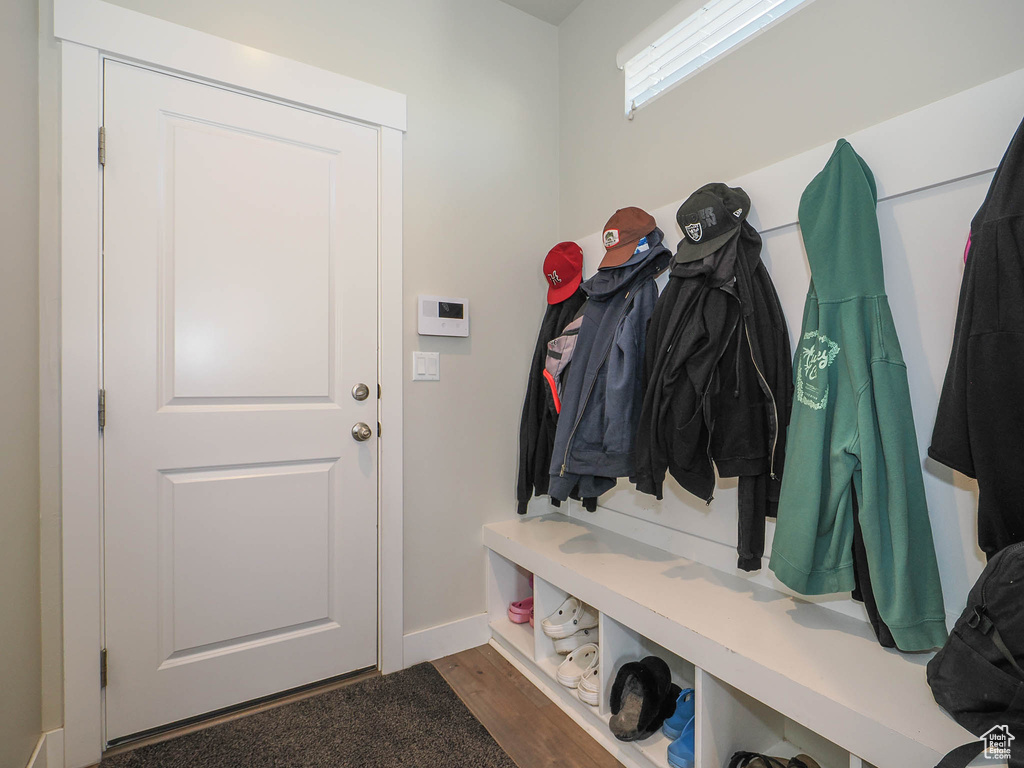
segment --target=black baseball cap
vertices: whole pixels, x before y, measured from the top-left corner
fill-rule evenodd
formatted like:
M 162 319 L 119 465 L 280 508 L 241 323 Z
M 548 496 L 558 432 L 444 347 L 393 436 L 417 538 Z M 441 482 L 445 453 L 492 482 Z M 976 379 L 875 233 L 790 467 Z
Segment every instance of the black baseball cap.
M 698 188 L 678 209 L 676 219 L 684 237 L 679 242 L 674 259 L 675 263 L 685 263 L 702 259 L 721 248 L 739 229 L 749 212 L 750 200 L 742 188 L 734 188 L 722 183 L 711 183 Z

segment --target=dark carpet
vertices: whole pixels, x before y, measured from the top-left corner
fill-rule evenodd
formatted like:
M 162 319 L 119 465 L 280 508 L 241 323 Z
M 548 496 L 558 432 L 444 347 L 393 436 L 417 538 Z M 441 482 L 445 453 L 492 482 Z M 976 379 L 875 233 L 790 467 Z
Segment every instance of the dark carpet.
M 516 768 L 513 763 L 430 663 L 424 663 L 390 675 L 375 678 L 160 743 L 104 759 L 100 768 L 348 768 L 440 768 L 444 766 L 471 766 L 475 768 Z

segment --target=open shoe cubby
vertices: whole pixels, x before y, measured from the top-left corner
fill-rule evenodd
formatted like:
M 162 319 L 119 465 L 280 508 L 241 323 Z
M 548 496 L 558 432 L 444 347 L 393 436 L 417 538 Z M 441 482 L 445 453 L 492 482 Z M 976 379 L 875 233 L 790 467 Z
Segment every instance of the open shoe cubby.
M 525 656 L 533 657 L 535 644 L 534 630 L 529 623 L 515 624 L 508 617 L 508 605 L 512 602 L 522 600 L 534 594 L 530 585 L 530 573 L 513 562 L 491 552 L 488 558 L 487 589 L 488 609 L 488 619 L 493 635 L 502 637 L 505 642 L 516 649 Z
M 493 637 L 492 644 L 537 686 L 629 768 L 668 767 L 666 751 L 669 740 L 659 733 L 644 742 L 632 743 L 619 742 L 612 737 L 608 725 L 611 715 L 606 692 L 621 664 L 655 654 L 666 661 L 671 669 L 674 682 L 684 688 L 694 686 L 696 670 L 692 664 L 639 634 L 604 613 L 600 613 L 598 628 L 602 693 L 599 707 L 594 707 L 580 701 L 575 690 L 563 687 L 557 681 L 556 672 L 565 657 L 555 651 L 553 640 L 545 635 L 541 628 L 541 620 L 555 611 L 571 593 L 536 575 L 532 592 L 535 606 L 535 626 L 532 630 L 528 624 L 516 625 L 508 620 L 506 612 L 508 602 L 529 596 L 528 572 L 494 551 L 488 551 L 489 595 L 502 597 L 489 597 L 489 620 Z
M 933 701 L 925 679 L 926 654 L 905 655 L 879 648 L 865 623 L 700 564 L 565 515 L 554 514 L 485 525 L 483 542 L 488 549 L 488 596 L 493 646 L 627 767 L 667 766 L 667 739 L 659 733 L 644 742 L 620 743 L 610 734 L 608 693 L 620 664 L 652 654 L 665 659 L 678 686 L 696 688 L 696 768 L 725 768 L 734 751 L 745 750 L 789 757 L 804 751 L 826 768 L 931 768 L 949 750 L 974 738 L 942 712 Z M 554 679 L 560 657 L 540 628 L 541 622 L 571 593 L 600 611 L 601 704 L 597 709 L 584 703 Z M 507 621 L 507 602 L 529 596 L 529 574 L 534 574 L 535 629 Z
M 731 756 L 740 750 L 788 758 L 803 753 L 811 756 L 824 768 L 846 768 L 851 765 L 851 755 L 847 751 L 730 685 L 701 670 L 698 705 L 702 719 L 701 742 L 699 748 L 700 764 L 707 766 L 726 766 Z

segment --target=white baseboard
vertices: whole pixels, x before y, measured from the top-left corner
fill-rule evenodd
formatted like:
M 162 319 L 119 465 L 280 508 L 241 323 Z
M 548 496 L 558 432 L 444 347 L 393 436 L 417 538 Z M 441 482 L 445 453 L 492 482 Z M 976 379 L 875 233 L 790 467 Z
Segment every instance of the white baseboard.
M 41 734 L 37 745 L 27 764 L 27 768 L 64 768 L 63 729 L 57 729 Z
M 408 634 L 404 635 L 404 666 L 409 667 L 421 662 L 433 660 L 487 643 L 491 637 L 487 613 L 482 613 Z

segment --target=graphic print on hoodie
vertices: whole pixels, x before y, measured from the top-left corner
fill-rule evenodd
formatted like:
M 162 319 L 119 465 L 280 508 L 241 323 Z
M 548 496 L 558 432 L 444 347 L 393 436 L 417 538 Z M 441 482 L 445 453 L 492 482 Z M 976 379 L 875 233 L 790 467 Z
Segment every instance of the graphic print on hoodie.
M 945 613 L 926 502 L 905 364 L 885 292 L 876 208 L 877 192 L 872 172 L 847 141 L 840 140 L 824 169 L 811 181 L 800 200 L 799 220 L 812 276 L 794 360 L 795 396 L 787 443 L 787 464 L 801 470 L 784 474 L 770 566 L 783 583 L 800 593 L 810 595 L 852 591 L 855 587 L 853 492 L 859 504 L 859 520 L 873 593 L 879 614 L 901 651 L 927 650 L 944 644 L 946 637 Z

